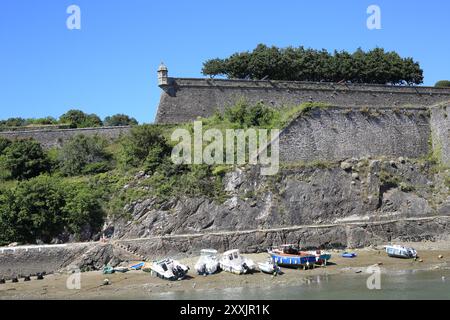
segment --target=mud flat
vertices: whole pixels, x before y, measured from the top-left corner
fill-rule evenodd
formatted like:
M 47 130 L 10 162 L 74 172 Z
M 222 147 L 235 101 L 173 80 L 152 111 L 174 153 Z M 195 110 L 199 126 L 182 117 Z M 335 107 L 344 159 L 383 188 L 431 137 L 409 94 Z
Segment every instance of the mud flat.
M 448 272 L 450 268 L 450 243 L 446 242 L 438 243 L 418 243 L 406 244 L 416 248 L 420 257 L 416 260 L 391 258 L 386 255 L 382 248 L 369 248 L 352 251 L 357 253 L 357 258 L 351 259 L 341 258 L 342 251 L 331 251 L 332 255 L 331 263 L 325 267 L 317 267 L 311 270 L 302 270 L 283 268 L 284 275 L 275 277 L 258 272 L 251 274 L 239 276 L 225 272 L 220 273 L 206 277 L 196 275 L 192 268 L 198 257 L 185 258 L 180 261 L 192 267 L 186 280 L 171 282 L 162 280 L 142 271 L 134 271 L 104 275 L 99 271 L 81 273 L 80 289 L 70 290 L 66 287 L 69 274 L 61 272 L 46 276 L 44 280 L 37 280 L 34 276 L 30 282 L 25 282 L 21 278 L 17 284 L 8 281 L 4 284 L 0 284 L 0 299 L 164 299 L 179 295 L 183 298 L 193 292 L 228 290 L 238 288 L 251 289 L 294 286 L 303 286 L 313 279 L 322 276 L 344 276 L 359 279 L 362 285 L 370 275 L 366 273 L 368 266 L 379 265 L 382 275 L 393 275 L 404 272 L 414 272 L 419 270 Z M 244 255 L 257 262 L 266 260 L 268 255 L 264 253 Z M 109 285 L 102 284 L 106 278 L 110 281 Z

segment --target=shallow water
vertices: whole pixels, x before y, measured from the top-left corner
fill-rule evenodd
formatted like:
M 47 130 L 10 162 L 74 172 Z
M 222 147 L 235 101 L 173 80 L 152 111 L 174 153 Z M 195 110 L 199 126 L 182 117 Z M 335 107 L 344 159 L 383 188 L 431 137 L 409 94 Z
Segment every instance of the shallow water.
M 293 286 L 276 286 L 265 288 L 233 288 L 221 290 L 197 290 L 165 293 L 152 295 L 150 299 L 182 299 L 205 300 L 209 299 L 228 300 L 240 300 L 244 299 L 255 300 L 287 300 L 291 299 L 295 300 L 312 299 L 318 300 L 333 299 L 366 299 L 370 300 L 413 299 L 427 299 L 450 300 L 450 270 L 434 270 L 432 271 L 407 271 L 385 274 L 381 273 L 380 289 L 369 290 L 366 283 L 370 274 L 339 275 L 317 276 L 306 278 L 301 285 Z

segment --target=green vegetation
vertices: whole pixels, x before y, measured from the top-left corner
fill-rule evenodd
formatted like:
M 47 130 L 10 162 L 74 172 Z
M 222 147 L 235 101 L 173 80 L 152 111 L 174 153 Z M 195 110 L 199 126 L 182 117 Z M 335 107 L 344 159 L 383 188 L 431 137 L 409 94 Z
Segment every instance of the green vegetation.
M 67 141 L 58 153 L 57 159 L 59 162 L 59 169 L 64 176 L 74 176 L 82 174 L 94 174 L 109 171 L 112 167 L 112 155 L 107 151 L 108 141 L 102 137 L 96 136 L 91 137 L 82 135 L 76 135 Z
M 136 119 L 124 114 L 117 114 L 115 115 L 106 117 L 104 120 L 104 125 L 107 126 L 126 126 L 137 125 L 138 123 Z
M 226 108 L 223 113 L 218 113 L 207 119 L 202 119 L 204 129 L 215 128 L 226 128 L 241 129 L 249 128 L 282 129 L 286 127 L 291 121 L 300 116 L 305 116 L 309 114 L 314 110 L 319 109 L 326 109 L 330 107 L 329 105 L 322 103 L 307 102 L 297 106 L 291 107 L 282 107 L 275 109 L 267 106 L 262 103 L 258 103 L 253 105 L 244 100 L 240 100 L 233 106 Z
M 88 228 L 93 233 L 98 232 L 103 222 L 103 212 L 97 197 L 96 191 L 88 187 L 81 181 L 71 181 L 44 175 L 25 181 L 19 182 L 16 187 L 10 189 L 0 188 L 0 246 L 11 242 L 32 243 L 39 240 L 47 243 L 65 231 L 80 237 L 83 228 Z
M 380 175 L 380 180 L 382 184 L 382 189 L 400 188 L 401 191 L 406 192 L 411 192 L 415 191 L 415 187 L 414 186 L 403 181 L 402 182 L 402 177 L 393 174 L 384 170 L 381 170 Z
M 353 53 L 342 51 L 336 51 L 332 54 L 325 50 L 306 49 L 302 46 L 297 48 L 291 47 L 284 48 L 270 47 L 260 43 L 252 52 L 242 52 L 236 53 L 225 59 L 212 59 L 205 62 L 202 71 L 204 75 L 224 75 L 229 78 L 250 79 L 256 80 L 266 78 L 273 80 L 331 82 L 340 82 L 386 84 L 423 84 L 423 71 L 418 63 L 411 58 L 402 58 L 395 52 L 386 52 L 381 48 L 376 48 L 367 52 L 359 49 Z
M 0 130 L 13 130 L 19 128 L 29 128 L 45 126 L 54 126 L 64 128 L 70 127 L 73 128 L 81 128 L 107 126 L 120 126 L 137 125 L 138 123 L 136 119 L 124 114 L 118 114 L 106 117 L 103 122 L 97 114 L 87 114 L 80 110 L 72 109 L 61 115 L 59 119 L 56 119 L 52 117 L 26 119 L 17 117 L 4 120 L 0 120 Z
M 16 179 L 21 180 L 28 179 L 49 171 L 50 167 L 49 159 L 43 150 L 40 144 L 32 140 L 20 140 L 8 143 L 4 142 L 1 144 L 8 145 L 0 152 L 0 172 L 2 177 L 8 179 Z
M 440 80 L 442 81 L 438 81 L 435 85 L 436 88 L 450 88 L 450 80 Z
M 60 118 L 60 123 L 68 123 L 71 127 L 75 128 L 98 127 L 103 125 L 103 123 L 97 115 L 93 114 L 87 114 L 79 110 L 70 110 L 64 114 Z

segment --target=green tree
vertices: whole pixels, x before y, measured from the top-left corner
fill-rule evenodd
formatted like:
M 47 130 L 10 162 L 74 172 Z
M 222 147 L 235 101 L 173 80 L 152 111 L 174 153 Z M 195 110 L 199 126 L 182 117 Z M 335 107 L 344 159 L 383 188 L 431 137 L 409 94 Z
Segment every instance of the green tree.
M 54 125 L 58 123 L 58 120 L 54 118 L 49 116 L 50 117 L 40 118 L 31 118 L 26 120 L 26 123 L 29 125 Z
M 435 85 L 436 88 L 450 88 L 450 80 L 440 80 L 442 81 L 438 81 Z
M 274 80 L 330 82 L 342 81 L 361 83 L 394 84 L 419 84 L 423 82 L 423 72 L 419 64 L 411 58 L 402 58 L 395 52 L 387 52 L 380 47 L 366 52 L 359 48 L 353 55 L 345 51 L 330 53 L 326 50 L 319 50 L 289 47 L 285 48 L 269 47 L 260 43 L 252 52 L 235 53 L 224 59 L 214 59 L 204 62 L 202 73 L 206 75 L 224 75 L 230 78 L 248 78 L 257 80 L 267 78 Z
M 171 148 L 167 141 L 162 134 L 161 129 L 152 125 L 142 125 L 140 126 L 133 127 L 129 135 L 125 136 L 121 142 L 122 150 L 120 160 L 121 164 L 126 167 L 138 167 L 145 164 L 147 170 L 152 170 L 161 163 L 165 157 L 169 156 L 171 152 Z
M 79 134 L 69 139 L 58 153 L 58 159 L 60 170 L 64 176 L 73 176 L 83 174 L 87 174 L 105 172 L 111 169 L 111 165 L 112 155 L 107 151 L 108 141 L 105 139 L 96 135 L 94 136 L 87 136 Z
M 26 125 L 26 120 L 22 118 L 17 117 L 15 118 L 8 118 L 10 119 L 0 121 L 0 126 L 3 127 L 20 127 Z
M 3 150 L 3 152 L 0 158 L 0 168 L 8 174 L 9 178 L 22 180 L 31 178 L 37 176 L 42 173 L 50 171 L 50 163 L 46 154 L 39 143 L 31 139 L 29 140 L 18 140 L 13 142 Z
M 80 110 L 70 110 L 62 115 L 59 119 L 59 123 L 66 123 L 70 125 L 75 128 L 98 127 L 103 125 L 102 121 L 97 115 L 93 114 L 87 114 Z
M 0 137 L 0 156 L 6 148 L 11 145 L 12 142 L 10 140 L 3 137 Z
M 91 190 L 85 183 L 65 181 L 59 178 L 44 175 L 19 183 L 15 188 L 8 190 L 0 190 L 0 243 L 5 244 L 11 242 L 34 243 L 38 240 L 48 243 L 54 238 L 66 231 L 79 237 L 83 229 L 87 229 L 91 231 L 88 237 L 100 230 L 104 215 L 95 190 Z
M 104 120 L 104 125 L 107 126 L 128 126 L 137 125 L 138 123 L 136 119 L 124 114 L 117 114 L 115 115 L 106 117 Z

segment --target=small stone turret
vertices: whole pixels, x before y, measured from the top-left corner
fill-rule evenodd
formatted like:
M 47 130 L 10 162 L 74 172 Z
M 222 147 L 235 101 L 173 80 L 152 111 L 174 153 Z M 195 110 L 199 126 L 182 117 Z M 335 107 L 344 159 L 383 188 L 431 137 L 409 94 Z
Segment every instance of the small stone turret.
M 169 84 L 168 71 L 167 67 L 161 62 L 157 72 L 158 72 L 158 84 L 161 88 L 161 86 L 166 86 Z

